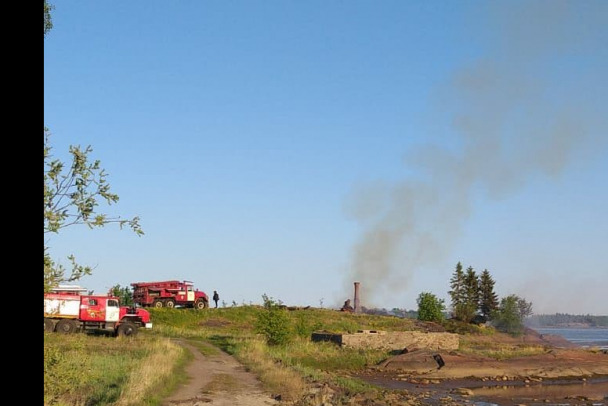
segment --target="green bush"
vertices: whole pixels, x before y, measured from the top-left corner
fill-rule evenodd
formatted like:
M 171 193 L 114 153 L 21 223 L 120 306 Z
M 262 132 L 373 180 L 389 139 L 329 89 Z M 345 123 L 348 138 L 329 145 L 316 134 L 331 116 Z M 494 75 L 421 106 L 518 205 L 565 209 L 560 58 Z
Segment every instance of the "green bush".
M 255 332 L 262 334 L 266 337 L 267 344 L 272 345 L 283 345 L 288 343 L 291 339 L 291 332 L 290 320 L 286 310 L 271 298 L 264 294 L 263 296 L 264 304 L 264 310 L 258 316 L 255 327 Z
M 516 295 L 513 294 L 501 299 L 499 307 L 492 315 L 493 324 L 498 330 L 516 337 L 523 335 L 524 329 L 523 318 L 527 315 L 531 314 L 531 308 L 532 304 L 527 302 Z
M 417 299 L 418 309 L 418 319 L 422 321 L 430 321 L 439 322 L 444 319 L 443 311 L 445 310 L 444 300 L 437 298 L 434 294 L 427 292 L 421 292 Z

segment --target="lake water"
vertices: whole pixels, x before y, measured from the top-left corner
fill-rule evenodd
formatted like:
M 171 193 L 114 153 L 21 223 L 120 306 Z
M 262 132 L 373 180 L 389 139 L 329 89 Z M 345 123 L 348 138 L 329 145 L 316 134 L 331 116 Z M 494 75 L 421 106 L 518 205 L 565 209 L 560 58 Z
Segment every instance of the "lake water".
M 548 327 L 544 328 L 532 328 L 541 334 L 559 335 L 578 346 L 585 347 L 599 347 L 603 349 L 608 349 L 608 328 L 551 328 Z

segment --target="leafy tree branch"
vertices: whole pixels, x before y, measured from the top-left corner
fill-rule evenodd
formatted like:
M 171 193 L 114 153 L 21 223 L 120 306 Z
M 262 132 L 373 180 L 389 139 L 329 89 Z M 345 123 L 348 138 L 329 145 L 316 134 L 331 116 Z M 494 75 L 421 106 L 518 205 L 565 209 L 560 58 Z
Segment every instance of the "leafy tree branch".
M 49 131 L 45 127 L 44 135 L 44 233 L 57 233 L 62 229 L 74 225 L 80 224 L 88 226 L 89 228 L 102 227 L 111 223 L 117 223 L 121 229 L 126 225 L 138 235 L 144 235 L 139 223 L 139 216 L 124 220 L 120 217 L 112 217 L 97 211 L 100 199 L 110 205 L 119 202 L 119 196 L 111 192 L 106 173 L 98 159 L 89 163 L 89 154 L 93 151 L 90 146 L 83 149 L 79 146 L 70 146 L 69 151 L 72 161 L 66 171 L 66 165 L 58 159 L 54 159 L 51 153 L 52 149 L 49 141 L 50 135 Z
M 110 216 L 99 211 L 100 202 L 110 205 L 119 202 L 119 196 L 111 191 L 111 187 L 107 180 L 107 175 L 99 160 L 91 161 L 89 157 L 93 150 L 90 146 L 83 149 L 79 146 L 69 146 L 70 162 L 66 163 L 53 156 L 49 130 L 44 127 L 44 235 L 57 234 L 61 230 L 74 225 L 85 225 L 90 228 L 101 228 L 109 224 L 117 224 L 119 228 L 128 227 L 139 236 L 144 234 L 139 222 L 139 217 L 124 219 L 118 216 Z M 66 269 L 52 260 L 48 252 L 45 240 L 44 255 L 44 285 L 46 290 L 62 282 L 69 282 L 77 280 L 86 275 L 90 275 L 92 271 L 91 267 L 79 265 L 73 255 L 68 256 L 71 267 L 70 275 L 66 277 Z

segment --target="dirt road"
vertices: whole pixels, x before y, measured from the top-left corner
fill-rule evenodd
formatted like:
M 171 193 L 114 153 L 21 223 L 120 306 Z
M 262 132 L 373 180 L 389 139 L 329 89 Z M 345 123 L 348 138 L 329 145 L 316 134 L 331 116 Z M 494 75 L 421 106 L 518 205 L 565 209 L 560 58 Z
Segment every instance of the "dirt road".
M 228 406 L 260 406 L 277 405 L 280 403 L 273 399 L 270 394 L 264 392 L 260 383 L 256 376 L 249 372 L 237 361 L 231 356 L 207 344 L 199 344 L 209 347 L 212 351 L 204 351 L 214 355 L 204 355 L 194 345 L 180 339 L 179 343 L 191 352 L 194 358 L 188 365 L 186 369 L 189 379 L 187 383 L 178 388 L 176 392 L 164 400 L 163 406 L 201 406 L 205 405 Z

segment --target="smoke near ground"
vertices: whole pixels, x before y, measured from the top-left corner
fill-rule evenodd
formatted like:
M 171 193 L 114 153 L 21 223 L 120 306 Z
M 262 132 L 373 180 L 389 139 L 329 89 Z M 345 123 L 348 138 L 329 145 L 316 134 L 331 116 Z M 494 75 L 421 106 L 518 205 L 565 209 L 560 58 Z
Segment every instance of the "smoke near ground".
M 450 254 L 474 208 L 473 200 L 481 197 L 486 204 L 514 195 L 534 179 L 557 180 L 571 162 L 599 155 L 605 147 L 608 111 L 606 106 L 608 45 L 608 1 L 528 1 L 520 2 L 485 3 L 485 29 L 489 34 L 482 40 L 487 54 L 459 70 L 437 89 L 439 95 L 436 116 L 449 118 L 446 134 L 440 135 L 449 147 L 429 143 L 406 153 L 405 166 L 413 175 L 396 184 L 379 180 L 376 184 L 358 185 L 346 205 L 349 213 L 364 231 L 353 249 L 352 262 L 345 284 L 352 290 L 352 281 L 360 281 L 362 297 L 371 302 L 385 291 L 404 292 L 412 275 L 421 269 L 430 269 Z M 437 139 L 437 133 L 428 138 Z M 483 264 L 491 269 L 492 264 Z

